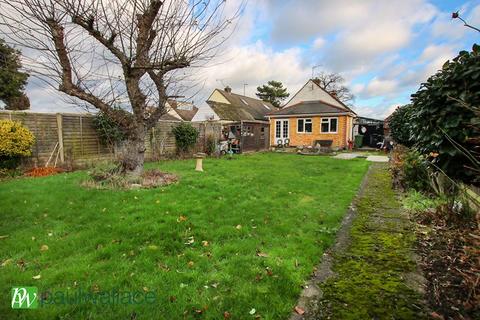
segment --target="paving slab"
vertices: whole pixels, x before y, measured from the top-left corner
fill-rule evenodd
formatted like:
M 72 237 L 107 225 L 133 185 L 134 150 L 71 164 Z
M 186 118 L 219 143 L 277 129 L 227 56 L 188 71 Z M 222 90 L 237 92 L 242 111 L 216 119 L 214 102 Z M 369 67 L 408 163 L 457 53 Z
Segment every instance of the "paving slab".
M 356 153 L 341 153 L 337 155 L 332 158 L 339 159 L 352 159 L 356 158 L 360 156 L 360 154 Z
M 373 156 L 368 156 L 366 160 L 368 161 L 375 162 L 388 162 L 389 160 L 390 159 L 386 156 L 375 156 L 371 155 Z

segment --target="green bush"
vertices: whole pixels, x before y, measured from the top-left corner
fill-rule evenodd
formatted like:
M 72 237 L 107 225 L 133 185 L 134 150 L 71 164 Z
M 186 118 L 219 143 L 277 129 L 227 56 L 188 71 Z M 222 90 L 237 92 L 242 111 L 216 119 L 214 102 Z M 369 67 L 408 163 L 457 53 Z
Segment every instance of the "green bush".
M 199 135 L 198 130 L 193 127 L 190 123 L 183 122 L 172 129 L 172 133 L 174 134 L 178 153 L 188 153 L 191 149 L 196 143 Z
M 412 105 L 408 104 L 400 107 L 395 110 L 390 117 L 388 123 L 390 130 L 391 136 L 394 141 L 407 147 L 411 147 L 413 143 L 412 139 L 411 120 L 412 109 L 413 109 Z
M 468 157 L 467 153 L 479 159 L 478 149 L 480 141 L 480 46 L 475 44 L 471 52 L 461 51 L 458 56 L 451 61 L 447 61 L 441 70 L 427 80 L 412 97 L 412 107 L 408 125 L 412 131 L 411 138 L 414 148 L 424 155 L 435 154 L 431 162 L 440 168 L 451 178 L 473 184 L 479 173 L 471 167 L 474 161 Z
M 208 135 L 206 140 L 205 151 L 206 154 L 211 155 L 215 153 L 216 149 L 216 141 L 214 136 L 212 135 Z
M 125 138 L 125 134 L 119 125 L 103 112 L 99 112 L 94 116 L 93 121 L 93 125 L 96 130 L 99 134 L 100 140 L 104 145 L 112 147 L 119 142 L 123 141 Z M 118 112 L 122 112 L 124 110 L 115 110 Z
M 20 122 L 8 120 L 0 120 L 0 168 L 14 169 L 18 166 L 20 158 L 22 157 L 31 155 L 31 148 L 35 140 L 33 135 L 30 130 L 23 126 Z
M 404 183 L 406 189 L 413 189 L 417 191 L 423 192 L 430 193 L 432 190 L 430 186 L 429 167 L 429 162 L 425 156 L 421 155 L 418 151 L 412 150 L 407 151 L 403 159 L 403 163 L 402 167 Z

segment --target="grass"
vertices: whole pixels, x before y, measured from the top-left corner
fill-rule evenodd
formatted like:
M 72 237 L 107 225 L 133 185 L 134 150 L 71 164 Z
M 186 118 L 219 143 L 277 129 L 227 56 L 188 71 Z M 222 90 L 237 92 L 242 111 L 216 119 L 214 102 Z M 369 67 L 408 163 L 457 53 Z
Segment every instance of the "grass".
M 221 159 L 205 159 L 204 164 L 205 173 L 194 172 L 194 160 L 158 162 L 147 165 L 180 175 L 180 182 L 160 189 L 119 191 L 85 189 L 79 186 L 86 177 L 85 171 L 47 177 L 14 179 L 0 184 L 1 213 L 0 234 L 9 236 L 0 240 L 0 314 L 2 318 L 59 319 L 209 319 L 229 318 L 236 319 L 286 319 L 296 302 L 303 283 L 310 275 L 325 249 L 331 245 L 340 222 L 357 190 L 368 164 L 364 159 L 341 161 L 325 157 L 304 157 L 291 154 L 264 153 L 237 157 L 233 160 Z M 67 293 L 86 292 L 136 291 L 154 298 L 154 303 L 103 305 L 90 303 L 44 305 L 35 310 L 11 310 L 10 305 L 10 288 L 16 285 L 37 286 L 47 302 L 61 302 Z M 31 278 L 40 275 L 40 280 Z
M 333 269 L 337 276 L 328 280 L 321 288 L 324 292 L 323 299 L 320 304 L 319 318 L 347 319 L 421 319 L 426 317 L 422 310 L 422 304 L 417 282 L 408 280 L 415 277 L 416 265 L 412 255 L 415 239 L 413 230 L 408 219 L 402 211 L 400 202 L 391 186 L 391 178 L 388 170 L 380 165 L 374 165 L 363 194 L 357 202 L 357 215 L 352 225 L 350 233 L 350 244 L 347 249 L 336 254 Z

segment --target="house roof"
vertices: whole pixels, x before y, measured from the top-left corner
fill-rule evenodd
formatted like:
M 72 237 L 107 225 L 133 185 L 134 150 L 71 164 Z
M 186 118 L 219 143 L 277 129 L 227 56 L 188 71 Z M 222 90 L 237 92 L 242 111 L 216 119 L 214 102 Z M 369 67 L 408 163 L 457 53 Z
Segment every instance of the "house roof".
M 295 93 L 288 101 L 285 105 L 287 105 L 304 89 L 307 85 L 311 83 L 321 90 L 335 101 L 338 103 L 338 107 L 341 107 L 352 113 L 356 114 L 352 109 L 339 99 L 338 98 L 337 96 L 332 94 L 320 86 L 320 84 L 312 79 L 309 79 L 302 87 L 302 88 Z M 333 104 L 325 102 L 326 103 L 331 105 L 334 106 Z
M 218 116 L 222 120 L 230 120 L 234 121 L 247 120 L 265 119 L 265 115 L 252 114 L 249 109 L 250 108 L 223 103 L 212 101 L 206 101 L 209 105 Z
M 257 99 L 233 93 L 219 89 L 215 89 L 221 93 L 230 104 L 221 103 L 213 101 L 207 101 L 207 102 L 219 117 L 220 119 L 231 120 L 265 120 L 266 115 L 270 112 L 277 109 L 270 103 Z
M 169 104 L 182 119 L 182 120 L 187 121 L 191 121 L 195 115 L 198 111 L 198 108 L 189 102 L 188 105 L 191 105 L 191 109 L 186 109 L 181 107 L 182 104 L 184 105 L 188 103 L 181 103 L 180 104 L 175 100 L 169 99 L 168 102 Z
M 285 116 L 306 115 L 329 114 L 350 114 L 354 113 L 349 110 L 332 105 L 322 101 L 304 101 L 298 103 L 270 113 L 269 112 L 268 116 Z

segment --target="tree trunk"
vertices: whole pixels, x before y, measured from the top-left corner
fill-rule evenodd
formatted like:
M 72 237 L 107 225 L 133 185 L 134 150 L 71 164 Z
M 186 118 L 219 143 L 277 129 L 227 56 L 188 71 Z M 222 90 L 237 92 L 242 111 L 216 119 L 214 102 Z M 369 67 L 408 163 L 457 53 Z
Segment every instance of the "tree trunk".
M 123 142 L 121 158 L 122 172 L 126 175 L 134 177 L 139 177 L 143 172 L 144 167 L 145 145 L 145 140 L 146 132 L 143 130 L 137 130 L 135 135 L 128 138 Z

